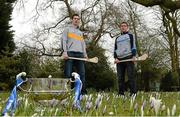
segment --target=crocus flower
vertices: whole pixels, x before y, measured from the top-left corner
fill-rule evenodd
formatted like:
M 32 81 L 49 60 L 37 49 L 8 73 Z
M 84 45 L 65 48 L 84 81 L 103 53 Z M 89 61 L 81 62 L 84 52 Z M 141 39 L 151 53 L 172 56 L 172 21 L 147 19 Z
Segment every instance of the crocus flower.
M 50 106 L 53 107 L 57 105 L 58 105 L 59 102 L 60 101 L 53 98 L 54 99 L 50 100 Z
M 2 109 L 1 105 L 0 107 L 0 111 Z
M 89 101 L 90 102 L 92 98 L 92 94 L 91 93 L 88 97 L 87 101 Z
M 73 103 L 73 108 L 77 109 L 81 112 L 82 112 L 80 104 L 80 101 L 78 100 Z
M 158 93 L 156 93 L 156 99 L 160 99 L 160 94 Z
M 113 112 L 109 112 L 109 115 L 113 115 L 114 113 Z
M 171 109 L 167 108 L 167 115 L 170 116 L 170 110 Z
M 60 104 L 65 107 L 67 104 L 67 99 L 63 99 L 65 100 L 62 100 Z
M 133 106 L 133 101 L 131 97 L 130 102 L 130 110 L 131 110 Z
M 167 108 L 165 107 L 167 106 L 163 105 L 162 104 L 161 111 L 163 111 Z
M 107 95 L 106 101 L 108 101 L 110 97 L 108 96 Z
M 145 100 L 144 99 L 144 96 L 142 94 L 141 101 Z
M 24 107 L 26 109 L 28 105 L 28 100 L 29 99 L 25 98 L 25 102 Z
M 102 99 L 102 97 L 99 93 L 98 96 L 95 102 L 95 109 L 96 109 L 100 106 Z
M 141 116 L 143 117 L 144 115 L 144 110 L 146 102 L 144 99 L 142 106 L 141 107 Z
M 137 102 L 134 107 L 134 112 L 137 112 L 138 106 Z
M 88 95 L 80 95 L 80 100 L 84 100 L 83 99 L 86 101 L 88 100 Z
M 155 100 L 154 101 L 154 109 L 157 116 L 162 102 L 160 101 L 162 100 L 157 99 Z
M 58 111 L 58 108 L 56 108 L 54 116 L 56 116 Z
M 152 109 L 153 107 L 156 114 L 157 116 L 159 111 L 159 110 L 161 106 L 161 102 L 162 103 L 160 99 L 155 99 L 155 97 L 150 96 L 150 106 Z
M 87 100 L 85 108 L 86 110 L 90 110 L 90 109 L 92 106 L 92 102 L 88 101 Z
M 106 104 L 103 109 L 102 115 L 103 113 L 103 116 L 106 112 Z
M 30 117 L 35 117 L 39 114 L 35 113 Z
M 136 94 L 135 94 L 131 96 L 130 103 L 130 111 L 132 109 L 136 96 Z
M 40 116 L 43 116 L 44 114 L 44 112 L 46 108 L 45 108 L 41 110 Z
M 172 116 L 174 116 L 176 112 L 176 104 L 174 104 L 172 110 Z

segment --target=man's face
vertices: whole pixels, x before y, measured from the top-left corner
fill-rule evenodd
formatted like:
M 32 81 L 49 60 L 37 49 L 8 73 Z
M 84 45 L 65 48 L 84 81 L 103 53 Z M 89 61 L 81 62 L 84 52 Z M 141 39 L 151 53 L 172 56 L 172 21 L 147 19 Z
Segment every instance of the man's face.
M 120 23 L 120 28 L 121 32 L 128 32 L 128 25 L 124 23 L 122 23 L 121 25 Z
M 74 16 L 72 20 L 72 24 L 75 26 L 79 26 L 80 20 L 79 16 Z

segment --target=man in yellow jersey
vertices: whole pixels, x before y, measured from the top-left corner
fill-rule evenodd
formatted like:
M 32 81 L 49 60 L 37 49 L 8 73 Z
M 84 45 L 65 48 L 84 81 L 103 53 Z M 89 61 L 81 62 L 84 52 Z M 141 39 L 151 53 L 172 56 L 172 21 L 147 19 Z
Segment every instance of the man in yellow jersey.
M 82 94 L 86 94 L 87 93 L 85 83 L 85 70 L 84 61 L 68 59 L 68 57 L 86 58 L 87 58 L 86 47 L 86 46 L 85 42 L 83 38 L 83 34 L 79 29 L 80 18 L 78 14 L 74 14 L 71 18 L 72 22 L 72 24 L 67 27 L 63 32 L 62 37 L 63 51 L 63 55 L 65 62 L 65 68 L 64 73 L 66 78 L 70 78 L 73 71 L 74 66 L 75 67 L 77 72 L 80 76 L 80 78 L 82 82 Z

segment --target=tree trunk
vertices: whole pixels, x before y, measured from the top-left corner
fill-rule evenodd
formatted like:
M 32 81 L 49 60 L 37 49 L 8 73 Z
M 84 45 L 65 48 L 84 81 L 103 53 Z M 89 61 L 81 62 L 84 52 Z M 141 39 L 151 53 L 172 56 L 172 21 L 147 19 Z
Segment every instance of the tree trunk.
M 169 47 L 169 51 L 171 62 L 172 73 L 173 72 L 177 72 L 179 66 L 177 65 L 179 64 L 178 60 L 179 62 L 178 57 L 178 38 L 176 34 L 174 28 L 173 30 L 172 21 L 167 18 L 166 15 L 163 15 L 163 23 L 165 27 L 166 31 L 164 32 L 167 34 L 167 38 Z M 175 15 L 174 17 L 174 12 L 170 12 L 172 13 L 168 15 L 171 15 L 174 19 Z

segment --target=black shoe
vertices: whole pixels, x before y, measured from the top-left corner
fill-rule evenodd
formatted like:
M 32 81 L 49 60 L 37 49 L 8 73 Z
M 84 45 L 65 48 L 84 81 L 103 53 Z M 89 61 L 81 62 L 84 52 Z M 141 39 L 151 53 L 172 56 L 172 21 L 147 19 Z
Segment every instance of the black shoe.
M 87 94 L 87 90 L 82 90 L 81 93 L 82 95 L 86 95 Z
M 120 92 L 119 90 L 118 94 L 120 96 L 121 95 L 125 95 L 124 92 Z

